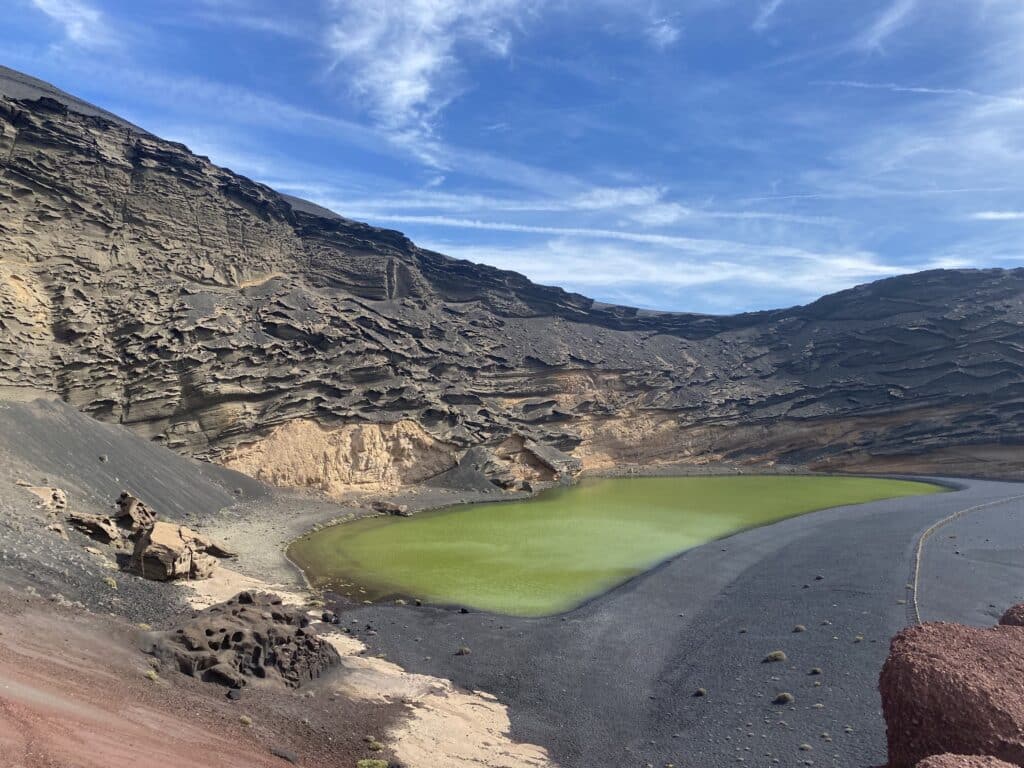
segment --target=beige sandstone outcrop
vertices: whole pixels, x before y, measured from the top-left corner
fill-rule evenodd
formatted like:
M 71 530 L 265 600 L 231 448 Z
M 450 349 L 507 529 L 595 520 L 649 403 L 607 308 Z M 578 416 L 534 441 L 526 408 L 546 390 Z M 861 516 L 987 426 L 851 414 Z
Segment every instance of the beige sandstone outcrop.
M 66 510 L 68 506 L 68 501 L 66 493 L 61 488 L 42 486 L 26 486 L 25 490 L 37 497 L 40 502 L 40 506 L 48 510 L 58 512 L 62 512 Z
M 422 481 L 447 469 L 455 462 L 455 447 L 433 437 L 414 422 L 406 420 L 391 424 L 362 424 L 326 429 L 314 422 L 299 419 L 277 428 L 257 443 L 239 448 L 225 459 L 224 465 L 275 485 L 313 488 L 332 494 L 340 494 L 348 490 L 385 490 Z
M 163 581 L 183 578 L 200 579 L 209 577 L 217 564 L 217 558 L 233 557 L 230 551 L 185 526 L 158 521 L 140 535 L 135 544 L 131 560 L 131 569 L 145 578 Z

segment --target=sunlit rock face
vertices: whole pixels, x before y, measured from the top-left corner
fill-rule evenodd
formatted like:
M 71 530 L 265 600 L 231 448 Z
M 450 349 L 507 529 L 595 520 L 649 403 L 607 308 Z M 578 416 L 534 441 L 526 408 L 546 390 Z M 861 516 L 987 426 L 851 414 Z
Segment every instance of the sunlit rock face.
M 43 85 L 0 70 L 0 154 L 0 388 L 23 387 L 54 393 L 93 416 L 120 422 L 181 452 L 230 464 L 278 482 L 331 488 L 416 482 L 452 467 L 471 445 L 502 445 L 511 438 L 557 449 L 594 468 L 633 463 L 689 462 L 794 463 L 828 468 L 971 471 L 1019 476 L 1024 378 L 1024 270 L 938 271 L 887 280 L 826 297 L 806 307 L 726 317 L 646 312 L 598 304 L 579 295 L 533 284 L 523 276 L 421 250 L 399 233 L 370 227 L 281 195 Z M 284 459 L 281 451 L 301 445 L 305 454 Z

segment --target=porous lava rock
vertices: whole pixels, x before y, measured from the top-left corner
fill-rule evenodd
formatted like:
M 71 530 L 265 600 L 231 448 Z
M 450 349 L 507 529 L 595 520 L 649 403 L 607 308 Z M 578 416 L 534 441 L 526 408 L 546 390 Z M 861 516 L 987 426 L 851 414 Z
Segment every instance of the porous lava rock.
M 158 516 L 136 497 L 124 490 L 114 504 L 115 512 L 111 515 L 98 515 L 80 512 L 69 512 L 68 517 L 69 522 L 78 529 L 93 538 L 119 548 L 130 548 L 133 542 L 137 541 L 140 535 L 152 527 Z
M 241 688 L 254 679 L 278 682 L 290 687 L 298 687 L 320 677 L 341 660 L 337 651 L 320 637 L 301 609 L 285 607 L 279 597 L 270 594 L 243 592 L 226 602 L 197 613 L 181 627 L 159 635 L 150 652 L 189 676 L 234 688 Z
M 987 756 L 944 754 L 927 758 L 917 764 L 916 768 L 1015 768 L 1010 764 L 993 757 Z
M 1024 629 L 1013 626 L 978 628 L 949 623 L 930 623 L 905 629 L 894 637 L 879 683 L 887 731 L 889 768 L 912 768 L 927 757 L 944 754 L 990 756 L 1018 766 L 1024 766 Z
M 1024 604 L 1019 604 L 1009 608 L 1002 616 L 999 621 L 999 624 L 1005 626 L 1013 626 L 1024 627 Z
M 145 578 L 162 581 L 184 578 L 202 579 L 209 577 L 216 566 L 216 558 L 233 557 L 229 550 L 185 526 L 161 521 L 157 521 L 140 535 L 136 541 L 131 560 L 131 569 Z
M 157 514 L 152 511 L 139 499 L 127 491 L 123 491 L 117 500 L 115 506 L 117 510 L 116 517 L 120 526 L 129 530 L 133 533 L 138 533 L 152 526 L 157 520 Z

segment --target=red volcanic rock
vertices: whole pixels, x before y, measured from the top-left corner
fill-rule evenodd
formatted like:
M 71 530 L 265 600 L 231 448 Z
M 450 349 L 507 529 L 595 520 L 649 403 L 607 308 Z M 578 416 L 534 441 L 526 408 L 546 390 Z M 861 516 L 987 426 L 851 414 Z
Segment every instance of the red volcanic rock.
M 1008 609 L 999 620 L 999 625 L 1010 626 L 1024 626 L 1024 605 L 1015 605 Z
M 1011 765 L 997 758 L 986 756 L 944 754 L 927 758 L 917 764 L 916 768 L 1015 768 Z
M 932 755 L 991 755 L 1015 766 L 1024 766 L 1024 629 L 1008 626 L 982 629 L 947 623 L 931 623 L 902 630 L 893 640 L 879 683 L 887 729 L 889 768 L 911 768 Z

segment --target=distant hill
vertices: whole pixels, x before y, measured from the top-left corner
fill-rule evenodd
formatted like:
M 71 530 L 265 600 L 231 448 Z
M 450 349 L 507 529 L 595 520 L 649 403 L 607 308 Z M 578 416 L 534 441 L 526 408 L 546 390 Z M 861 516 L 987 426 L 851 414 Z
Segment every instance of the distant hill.
M 628 464 L 736 462 L 754 467 L 778 463 L 834 469 L 924 471 L 1024 476 L 1024 270 L 936 271 L 885 280 L 825 297 L 805 307 L 733 316 L 639 312 L 537 284 L 517 274 L 422 250 L 400 233 L 359 223 L 241 177 L 35 79 L 0 68 L 0 393 L 11 386 L 50 392 L 98 418 L 120 422 L 185 454 L 217 460 L 274 482 L 336 489 L 424 480 L 451 468 L 471 446 L 491 446 L 494 465 L 522 479 L 546 478 L 561 451 L 595 470 Z

